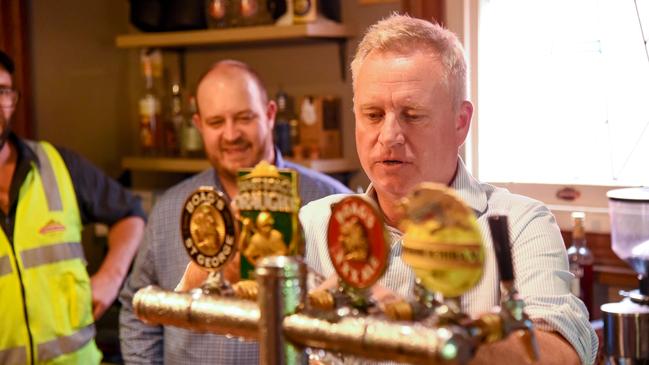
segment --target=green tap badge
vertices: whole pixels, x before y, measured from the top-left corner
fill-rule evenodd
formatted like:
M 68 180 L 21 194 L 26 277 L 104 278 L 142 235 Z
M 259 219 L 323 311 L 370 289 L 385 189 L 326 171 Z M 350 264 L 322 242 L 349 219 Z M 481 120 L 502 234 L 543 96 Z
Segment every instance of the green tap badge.
M 265 161 L 262 161 L 252 169 L 243 169 L 239 171 L 238 182 L 238 194 L 235 200 L 239 212 L 242 225 L 239 241 L 239 248 L 241 252 L 241 280 L 254 278 L 254 267 L 259 259 L 267 256 L 284 255 L 299 255 L 303 253 L 301 232 L 299 228 L 298 212 L 300 205 L 300 201 L 297 186 L 298 177 L 296 171 L 289 169 L 279 169 Z

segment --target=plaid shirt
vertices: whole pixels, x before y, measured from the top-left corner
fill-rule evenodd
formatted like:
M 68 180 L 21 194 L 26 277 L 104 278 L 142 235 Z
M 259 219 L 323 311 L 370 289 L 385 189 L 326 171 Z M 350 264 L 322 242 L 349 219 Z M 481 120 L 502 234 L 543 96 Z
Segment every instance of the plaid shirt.
M 127 364 L 258 364 L 258 347 L 256 342 L 246 342 L 217 335 L 198 333 L 175 327 L 145 325 L 134 315 L 131 302 L 134 294 L 139 289 L 148 285 L 156 285 L 166 290 L 172 291 L 180 280 L 189 261 L 180 236 L 180 220 L 181 208 L 189 194 L 200 186 L 214 186 L 223 192 L 222 186 L 214 170 L 209 169 L 172 187 L 157 201 L 149 219 L 141 245 L 132 272 L 119 296 L 123 307 L 120 314 L 120 338 L 122 354 Z M 281 168 L 292 168 L 299 172 L 299 192 L 303 204 L 332 194 L 351 192 L 345 186 L 330 177 L 283 160 L 280 154 L 276 150 L 276 165 Z
M 569 271 L 566 251 L 562 237 L 553 215 L 542 203 L 475 180 L 469 173 L 463 163 L 459 161 L 457 174 L 451 186 L 457 193 L 473 210 L 476 215 L 485 247 L 485 264 L 483 277 L 479 283 L 461 297 L 462 310 L 471 315 L 487 312 L 500 302 L 499 275 L 488 223 L 486 217 L 496 214 L 506 214 L 509 220 L 516 288 L 524 301 L 526 313 L 535 321 L 536 328 L 557 331 L 571 343 L 584 364 L 590 364 L 594 362 L 597 351 L 598 340 L 588 320 L 587 310 L 581 301 L 569 292 L 572 275 Z M 306 261 L 310 268 L 326 277 L 336 274 L 327 252 L 327 228 L 331 210 L 329 206 L 347 195 L 335 195 L 307 204 L 300 212 L 300 219 L 305 231 L 306 245 Z M 405 297 L 412 295 L 415 277 L 413 271 L 401 260 L 401 232 L 393 227 L 387 227 L 391 242 L 390 265 L 378 283 Z M 371 186 L 366 193 L 375 199 L 375 192 Z

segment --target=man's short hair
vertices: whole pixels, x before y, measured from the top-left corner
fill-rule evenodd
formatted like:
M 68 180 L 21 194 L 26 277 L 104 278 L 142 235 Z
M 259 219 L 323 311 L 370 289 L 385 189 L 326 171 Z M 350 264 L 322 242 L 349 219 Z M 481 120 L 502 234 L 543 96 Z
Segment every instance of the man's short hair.
M 0 68 L 4 69 L 5 70 L 11 75 L 13 75 L 15 68 L 14 63 L 10 56 L 1 50 L 0 51 Z
M 359 44 L 355 56 L 351 63 L 352 78 L 354 87 L 359 69 L 366 58 L 372 51 L 410 54 L 423 48 L 428 49 L 437 55 L 444 68 L 444 82 L 449 89 L 453 102 L 453 107 L 458 107 L 467 97 L 466 92 L 467 66 L 462 45 L 455 34 L 442 26 L 425 20 L 395 13 L 388 17 L 381 20 L 370 27 Z
M 222 60 L 215 63 L 206 71 L 202 74 L 198 81 L 196 85 L 195 95 L 197 96 L 199 87 L 207 75 L 211 73 L 215 69 L 223 67 L 228 67 L 239 68 L 252 77 L 252 78 L 258 86 L 261 98 L 262 103 L 266 104 L 269 100 L 266 88 L 264 83 L 261 78 L 259 74 L 247 64 L 243 62 L 235 60 L 228 59 Z

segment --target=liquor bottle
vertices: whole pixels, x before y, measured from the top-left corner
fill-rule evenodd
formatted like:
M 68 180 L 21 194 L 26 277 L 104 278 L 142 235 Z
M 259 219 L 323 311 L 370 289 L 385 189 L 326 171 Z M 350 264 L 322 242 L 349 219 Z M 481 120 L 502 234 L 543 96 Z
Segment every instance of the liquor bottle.
M 200 133 L 193 123 L 192 118 L 197 110 L 195 97 L 191 96 L 189 100 L 189 107 L 187 116 L 184 119 L 181 134 L 181 154 L 183 157 L 198 158 L 204 157 L 203 142 Z
M 235 15 L 235 11 L 234 6 L 236 5 L 233 0 L 206 0 L 206 11 L 207 23 L 209 28 L 226 28 L 232 26 L 232 19 Z
M 276 101 L 278 108 L 275 119 L 274 134 L 274 140 L 277 147 L 284 156 L 291 156 L 293 151 L 293 147 L 291 144 L 291 120 L 295 118 L 291 110 L 291 104 L 288 95 L 281 88 L 276 95 Z
M 162 143 L 161 108 L 160 98 L 154 84 L 154 69 L 156 66 L 150 54 L 143 52 L 141 56 L 142 69 L 145 83 L 145 90 L 139 101 L 139 145 L 141 154 L 146 155 L 156 155 L 161 151 Z
M 293 20 L 295 24 L 303 24 L 313 22 L 319 17 L 317 0 L 293 0 Z
M 165 150 L 167 155 L 176 156 L 179 154 L 182 128 L 185 117 L 183 113 L 182 102 L 182 96 L 180 84 L 174 83 L 171 87 L 171 95 L 168 113 L 165 123 L 164 129 L 165 137 Z
M 567 251 L 569 260 L 570 270 L 574 277 L 571 286 L 572 293 L 580 298 L 584 303 L 589 312 L 589 316 L 592 320 L 593 300 L 593 267 L 594 257 L 591 250 L 587 246 L 585 231 L 584 226 L 585 216 L 585 212 L 572 212 L 572 218 L 573 222 L 572 239 L 571 244 Z

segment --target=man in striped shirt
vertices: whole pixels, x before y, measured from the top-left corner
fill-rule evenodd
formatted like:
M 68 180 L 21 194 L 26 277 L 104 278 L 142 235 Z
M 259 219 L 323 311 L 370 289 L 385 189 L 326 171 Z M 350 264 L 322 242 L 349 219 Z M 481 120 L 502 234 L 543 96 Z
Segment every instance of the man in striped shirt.
M 393 292 L 406 297 L 412 295 L 415 274 L 401 260 L 401 232 L 395 228 L 403 217 L 398 205 L 400 200 L 418 184 L 427 181 L 441 183 L 452 187 L 476 214 L 486 248 L 484 276 L 477 286 L 461 297 L 462 309 L 471 315 L 478 315 L 499 304 L 500 294 L 498 273 L 486 217 L 495 214 L 507 214 L 509 218 L 516 286 L 526 305 L 525 310 L 533 320 L 542 363 L 589 364 L 594 362 L 597 349 L 597 339 L 588 321 L 588 314 L 582 302 L 570 293 L 569 285 L 571 278 L 564 244 L 553 215 L 542 203 L 478 181 L 469 174 L 457 152 L 467 136 L 473 109 L 466 92 L 466 63 L 460 42 L 453 33 L 436 24 L 406 16 L 394 15 L 371 26 L 361 42 L 351 65 L 353 80 L 356 145 L 361 165 L 372 182 L 366 194 L 377 202 L 386 219 L 391 239 L 391 264 L 375 289 L 375 293 Z M 334 195 L 308 204 L 300 211 L 300 219 L 305 230 L 307 262 L 312 269 L 328 277 L 336 275 L 327 253 L 326 232 L 332 205 L 345 195 Z M 482 347 L 476 355 L 475 363 L 526 363 L 523 346 L 512 336 L 506 340 Z

